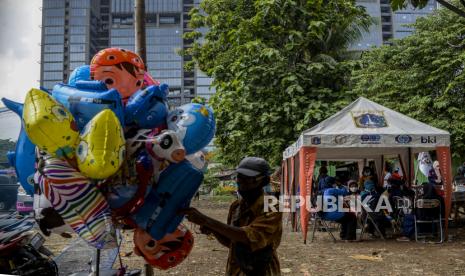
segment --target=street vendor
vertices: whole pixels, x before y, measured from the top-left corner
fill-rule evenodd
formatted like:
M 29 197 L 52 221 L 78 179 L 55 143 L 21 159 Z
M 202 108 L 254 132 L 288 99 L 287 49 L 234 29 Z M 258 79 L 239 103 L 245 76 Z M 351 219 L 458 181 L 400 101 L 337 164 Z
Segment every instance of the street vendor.
M 226 224 L 207 216 L 194 208 L 190 208 L 182 210 L 188 220 L 201 226 L 201 231 L 206 234 L 213 234 L 220 243 L 229 248 L 229 253 L 225 275 L 280 275 L 280 267 L 278 257 L 276 252 L 281 240 L 282 230 L 282 213 L 264 210 L 264 196 L 263 187 L 269 183 L 270 167 L 264 159 L 256 157 L 246 157 L 240 163 L 236 170 L 237 176 L 238 191 L 241 198 L 231 204 Z

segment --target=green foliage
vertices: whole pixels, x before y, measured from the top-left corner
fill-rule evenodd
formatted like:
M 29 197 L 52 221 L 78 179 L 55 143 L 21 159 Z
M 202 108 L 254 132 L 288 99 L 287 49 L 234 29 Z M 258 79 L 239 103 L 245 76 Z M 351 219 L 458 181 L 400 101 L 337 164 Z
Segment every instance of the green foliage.
M 390 0 L 391 6 L 391 8 L 395 11 L 401 10 L 405 8 L 409 5 L 413 6 L 414 8 L 421 9 L 425 7 L 428 4 L 429 0 Z M 450 1 L 446 0 L 436 0 L 441 6 L 455 13 L 455 14 L 465 18 L 465 1 L 463 0 L 454 0 Z
M 449 131 L 452 135 L 451 139 L 452 149 L 455 157 L 465 157 L 465 113 L 463 109 L 465 105 L 465 75 L 463 71 L 465 62 L 465 19 L 448 10 L 442 9 L 432 16 L 418 19 L 414 26 L 416 30 L 413 35 L 401 40 L 394 40 L 393 45 L 380 47 L 364 54 L 362 60 L 362 68 L 353 73 L 354 88 L 352 92 L 356 95 L 365 95 L 375 101 L 430 125 Z
M 243 156 L 252 155 L 264 157 L 273 165 L 278 164 L 282 158 L 282 151 L 295 140 L 302 131 L 334 113 L 352 99 L 343 93 L 355 62 L 345 60 L 347 46 L 360 36 L 362 30 L 367 30 L 372 21 L 363 8 L 355 6 L 355 1 L 341 0 L 235 0 L 204 0 L 201 5 L 204 13 L 195 8 L 191 12 L 191 24 L 193 28 L 208 27 L 209 31 L 200 44 L 200 32 L 194 32 L 187 35 L 195 41 L 193 48 L 183 52 L 194 57 L 192 63 L 185 64 L 190 69 L 195 65 L 215 79 L 216 95 L 209 101 L 215 111 L 217 122 L 216 144 L 223 163 L 229 165 L 236 165 Z
M 219 172 L 225 169 L 223 166 L 219 165 L 208 169 L 207 170 L 204 175 L 204 179 L 202 184 L 204 189 L 207 193 L 216 188 L 220 185 L 220 180 L 216 177 Z

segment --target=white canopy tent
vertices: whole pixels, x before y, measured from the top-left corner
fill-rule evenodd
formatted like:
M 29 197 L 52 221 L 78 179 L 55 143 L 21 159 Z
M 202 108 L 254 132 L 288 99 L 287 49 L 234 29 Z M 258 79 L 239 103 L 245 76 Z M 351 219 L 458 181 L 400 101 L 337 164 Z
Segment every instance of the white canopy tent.
M 301 195 L 311 195 L 311 186 L 314 164 L 316 160 L 347 160 L 374 159 L 378 172 L 382 171 L 383 156 L 399 156 L 404 165 L 408 165 L 403 170 L 409 180 L 411 179 L 411 159 L 413 153 L 436 150 L 446 182 L 445 188 L 446 192 L 446 204 L 450 204 L 451 183 L 451 179 L 450 140 L 450 133 L 423 123 L 362 97 L 361 97 L 334 115 L 315 126 L 303 132 L 297 141 L 286 149 L 283 154 L 283 170 L 285 174 L 283 184 L 284 194 L 289 193 L 289 185 L 299 185 Z M 301 223 L 305 238 L 309 215 L 305 212 L 305 208 L 301 208 Z M 451 206 L 446 206 L 447 212 Z

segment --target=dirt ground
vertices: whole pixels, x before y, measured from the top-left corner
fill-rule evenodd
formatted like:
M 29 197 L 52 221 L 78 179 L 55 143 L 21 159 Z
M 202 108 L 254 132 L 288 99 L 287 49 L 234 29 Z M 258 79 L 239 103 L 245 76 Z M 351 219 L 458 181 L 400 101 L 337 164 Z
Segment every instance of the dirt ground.
M 283 275 L 409 275 L 465 275 L 465 232 L 453 231 L 453 241 L 442 244 L 434 244 L 410 242 L 398 242 L 393 239 L 384 241 L 378 240 L 368 240 L 356 243 L 333 242 L 328 234 L 324 232 L 317 232 L 316 239 L 313 243 L 304 244 L 300 233 L 291 232 L 288 227 L 284 227 L 282 241 L 278 251 Z M 177 267 L 167 271 L 155 270 L 155 275 L 223 275 L 224 273 L 228 250 L 217 242 L 204 235 L 198 234 L 198 228 L 186 221 L 186 225 L 190 228 L 195 237 L 195 245 L 189 257 Z M 191 205 L 208 215 L 223 221 L 226 219 L 229 202 L 219 202 L 203 199 L 196 201 Z M 143 259 L 132 252 L 132 231 L 127 231 L 121 251 L 124 264 L 133 269 L 142 269 L 144 264 Z M 55 236 L 47 240 L 47 246 L 58 254 L 71 241 Z

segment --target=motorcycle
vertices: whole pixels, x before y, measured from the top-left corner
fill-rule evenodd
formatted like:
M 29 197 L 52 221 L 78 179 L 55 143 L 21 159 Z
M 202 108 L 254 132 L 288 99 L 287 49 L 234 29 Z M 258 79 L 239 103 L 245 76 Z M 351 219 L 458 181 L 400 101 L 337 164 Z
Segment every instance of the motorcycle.
M 58 275 L 58 269 L 56 264 L 52 259 L 53 253 L 43 246 L 45 239 L 41 234 L 33 231 L 34 221 L 29 218 L 17 218 L 15 214 L 7 214 L 5 215 L 0 215 L 0 274 L 29 275 Z

